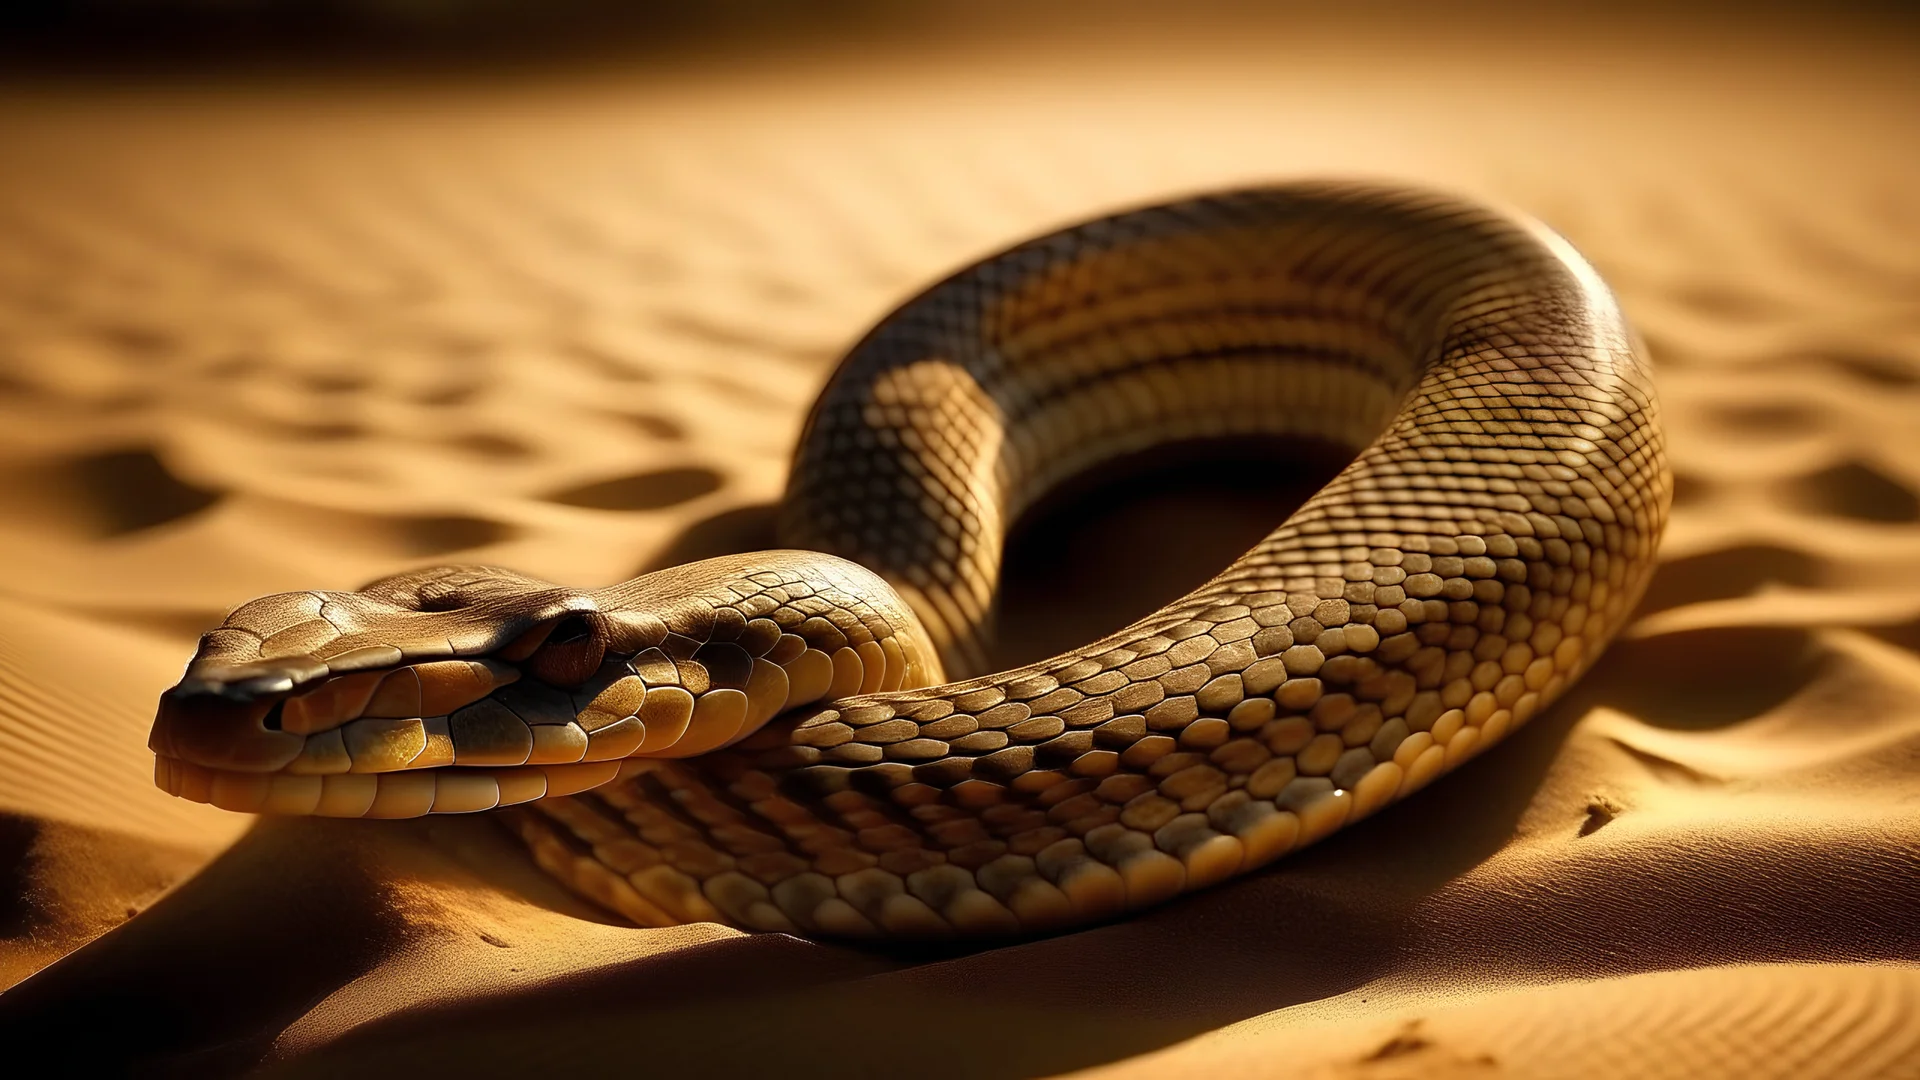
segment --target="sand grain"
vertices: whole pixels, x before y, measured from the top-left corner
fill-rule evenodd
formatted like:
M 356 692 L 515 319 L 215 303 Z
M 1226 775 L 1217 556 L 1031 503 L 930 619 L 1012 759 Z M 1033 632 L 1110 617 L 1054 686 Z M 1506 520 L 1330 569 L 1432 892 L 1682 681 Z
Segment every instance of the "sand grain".
M 55 1039 L 76 1066 L 218 1075 L 515 1075 L 566 1070 L 808 1075 L 1691 1076 L 1912 1075 L 1920 1056 L 1920 801 L 1920 207 L 1910 127 L 1920 88 L 1894 41 L 1819 28 L 1777 36 L 1567 34 L 1448 52 L 1417 36 L 1296 35 L 1280 25 L 1060 54 L 1058 39 L 948 43 L 891 64 L 861 53 L 474 86 L 17 94 L 0 101 L 0 752 L 0 983 L 0 1043 Z M 1305 174 L 1408 176 L 1528 208 L 1566 233 L 1608 276 L 1655 353 L 1681 492 L 1663 564 L 1637 624 L 1569 698 L 1455 778 L 1268 872 L 1111 927 L 974 954 L 879 955 L 703 926 L 649 932 L 620 927 L 543 880 L 486 819 L 405 823 L 252 821 L 161 796 L 150 784 L 145 725 L 201 628 L 254 594 L 345 586 L 428 560 L 486 561 L 589 586 L 682 558 L 761 546 L 803 412 L 835 356 L 882 312 L 948 270 L 1008 242 L 1103 209 L 1208 187 Z M 1210 572 L 1199 546 L 1166 552 L 1177 574 Z

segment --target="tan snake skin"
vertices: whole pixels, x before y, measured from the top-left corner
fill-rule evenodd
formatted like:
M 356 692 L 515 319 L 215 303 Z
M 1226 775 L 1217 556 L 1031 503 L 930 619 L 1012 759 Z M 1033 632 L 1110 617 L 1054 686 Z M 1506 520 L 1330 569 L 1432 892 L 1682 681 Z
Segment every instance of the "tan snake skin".
M 177 795 L 244 812 L 396 817 L 505 807 L 541 865 L 578 891 L 646 926 L 715 919 L 745 928 L 847 937 L 1033 934 L 1107 919 L 1259 867 L 1415 791 L 1535 716 L 1592 663 L 1647 583 L 1672 492 L 1648 369 L 1604 284 L 1566 243 L 1536 223 L 1432 193 L 1345 184 L 1298 184 L 1210 196 L 1105 218 L 1032 241 L 964 271 L 896 311 L 851 352 L 821 394 L 798 450 L 782 516 L 788 550 L 712 559 L 586 592 L 479 566 L 409 572 L 353 592 L 292 592 L 246 603 L 206 636 L 181 683 L 163 695 L 152 738 L 158 784 Z M 1199 589 L 1106 639 L 1016 670 L 981 675 L 1006 527 L 1051 490 L 1100 463 L 1197 439 L 1308 436 L 1352 446 L 1354 462 L 1260 544 Z

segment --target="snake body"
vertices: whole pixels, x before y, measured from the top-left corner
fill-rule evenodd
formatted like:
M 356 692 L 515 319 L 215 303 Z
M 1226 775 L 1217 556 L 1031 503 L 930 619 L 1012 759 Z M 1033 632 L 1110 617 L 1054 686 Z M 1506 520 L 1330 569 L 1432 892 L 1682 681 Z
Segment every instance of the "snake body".
M 1213 195 L 1105 217 L 1031 241 L 968 268 L 896 310 L 848 354 L 818 399 L 798 449 L 781 519 L 787 550 L 705 560 L 598 590 L 570 589 L 489 567 L 446 567 L 389 577 L 358 591 L 287 593 L 247 603 L 206 636 L 181 683 L 163 695 L 152 741 L 165 790 L 236 810 L 387 818 L 507 807 L 538 863 L 578 891 L 646 926 L 715 918 L 745 928 L 838 937 L 1032 934 L 1104 920 L 1252 870 L 1410 794 L 1527 722 L 1581 674 L 1621 625 L 1647 581 L 1672 494 L 1649 370 L 1604 283 L 1563 240 L 1533 221 L 1427 191 L 1305 182 Z M 1249 435 L 1313 437 L 1350 446 L 1353 462 L 1253 549 L 1195 591 L 1104 639 L 1014 671 L 983 672 L 1005 531 L 1024 509 L 1095 465 L 1196 440 Z

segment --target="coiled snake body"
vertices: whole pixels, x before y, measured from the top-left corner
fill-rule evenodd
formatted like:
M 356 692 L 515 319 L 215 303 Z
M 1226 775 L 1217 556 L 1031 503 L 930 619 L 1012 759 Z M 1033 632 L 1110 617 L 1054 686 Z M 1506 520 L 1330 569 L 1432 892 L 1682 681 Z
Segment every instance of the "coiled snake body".
M 151 740 L 163 789 L 238 811 L 389 818 L 505 807 L 541 865 L 584 894 L 646 926 L 700 920 L 825 936 L 1032 934 L 1109 918 L 1259 867 L 1415 791 L 1539 713 L 1598 655 L 1644 589 L 1672 489 L 1647 368 L 1603 283 L 1567 244 L 1538 224 L 1432 193 L 1345 184 L 1297 184 L 1209 196 L 1104 218 L 1032 241 L 969 268 L 895 311 L 847 356 L 818 400 L 799 447 L 781 519 L 788 550 L 712 559 L 585 592 L 482 566 L 408 572 L 352 592 L 285 593 L 244 604 L 204 638 L 183 680 L 163 696 Z M 1102 461 L 1196 439 L 1245 435 L 1307 436 L 1351 445 L 1353 463 L 1253 549 L 1200 588 L 1111 636 L 1031 666 L 981 675 L 1006 524 L 1050 490 Z

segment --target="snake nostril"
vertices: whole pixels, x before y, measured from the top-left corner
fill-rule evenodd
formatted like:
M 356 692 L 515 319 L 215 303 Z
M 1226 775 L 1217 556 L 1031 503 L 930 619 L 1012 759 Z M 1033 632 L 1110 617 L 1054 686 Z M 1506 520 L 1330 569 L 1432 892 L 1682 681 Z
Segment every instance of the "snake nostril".
M 283 731 L 282 716 L 284 700 L 275 703 L 262 719 L 261 723 L 266 730 L 273 731 Z
M 576 614 L 562 618 L 544 642 L 526 661 L 525 669 L 536 678 L 553 685 L 574 686 L 584 681 L 598 669 L 604 658 L 608 633 L 603 617 Z

